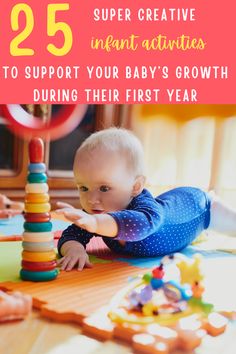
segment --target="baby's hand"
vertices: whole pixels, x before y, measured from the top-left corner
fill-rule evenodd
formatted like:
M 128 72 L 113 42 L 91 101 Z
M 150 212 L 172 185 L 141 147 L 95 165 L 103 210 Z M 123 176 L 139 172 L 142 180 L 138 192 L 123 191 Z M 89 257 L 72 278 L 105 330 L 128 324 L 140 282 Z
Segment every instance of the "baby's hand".
M 22 214 L 22 211 L 20 210 L 15 210 L 7 209 L 3 209 L 5 210 L 0 210 L 0 219 L 8 219 L 16 215 Z
M 82 270 L 85 266 L 91 268 L 92 264 L 90 263 L 89 258 L 82 244 L 81 244 L 76 241 L 67 241 L 67 242 L 63 244 L 61 251 L 64 255 L 62 258 L 57 261 L 57 263 L 61 268 L 62 270 L 69 271 L 73 269 L 76 265 L 77 263 L 77 268 L 78 270 Z
M 63 202 L 58 201 L 57 203 L 56 201 L 56 206 L 58 209 L 69 208 L 74 209 L 74 208 L 71 204 Z
M 97 220 L 95 216 L 87 213 L 79 209 L 69 208 L 62 208 L 64 209 L 60 209 L 56 210 L 56 213 L 63 214 L 65 217 L 76 225 L 92 233 L 96 233 L 97 229 Z

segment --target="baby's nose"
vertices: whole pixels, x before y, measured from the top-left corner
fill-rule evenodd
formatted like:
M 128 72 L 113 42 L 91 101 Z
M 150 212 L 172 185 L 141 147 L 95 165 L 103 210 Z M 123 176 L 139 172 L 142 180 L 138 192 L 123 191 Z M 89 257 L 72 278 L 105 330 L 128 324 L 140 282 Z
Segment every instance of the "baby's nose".
M 88 200 L 90 204 L 94 204 L 99 203 L 99 198 L 98 193 L 94 192 L 90 192 L 88 198 Z

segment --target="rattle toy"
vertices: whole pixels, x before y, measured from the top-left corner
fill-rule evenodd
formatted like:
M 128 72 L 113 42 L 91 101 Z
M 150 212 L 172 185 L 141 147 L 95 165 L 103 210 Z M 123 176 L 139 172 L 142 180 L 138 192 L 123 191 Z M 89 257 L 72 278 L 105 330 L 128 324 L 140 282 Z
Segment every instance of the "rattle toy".
M 9 294 L 4 292 L 0 290 L 0 322 L 5 322 L 5 321 L 22 319 L 26 317 L 31 311 L 32 307 L 32 298 L 28 295 L 23 295 L 22 293 L 18 292 L 14 292 Z
M 20 272 L 20 276 L 23 280 L 38 281 L 46 281 L 54 279 L 57 277 L 58 272 L 56 268 L 56 254 L 54 250 L 54 240 L 52 230 L 52 224 L 50 221 L 50 212 L 51 206 L 49 200 L 47 178 L 45 173 L 46 167 L 43 162 L 44 154 L 44 148 L 43 141 L 39 138 L 34 137 L 29 144 L 29 156 L 30 160 L 29 169 L 29 173 L 27 178 L 25 202 L 25 216 L 24 231 L 22 237 L 23 240 L 22 245 L 23 249 L 22 256 L 22 268 Z M 36 165 L 35 169 L 32 167 Z
M 76 105 L 71 104 L 69 105 L 63 105 L 63 107 L 58 114 L 53 117 L 49 122 L 44 122 L 39 118 L 33 116 L 27 112 L 18 104 L 8 104 L 4 105 L 1 105 L 3 117 L 7 119 L 9 123 L 9 128 L 17 135 L 25 139 L 34 136 L 40 136 L 43 138 L 50 138 L 52 140 L 60 138 L 68 134 L 76 128 L 83 118 L 87 108 L 86 104 Z M 36 172 L 32 170 L 32 166 L 29 169 L 30 172 Z M 31 161 L 34 163 L 40 163 L 40 161 Z
M 110 338 L 114 337 L 131 342 L 133 347 L 137 350 L 143 353 L 164 354 L 169 354 L 176 350 L 185 351 L 192 351 L 200 345 L 203 337 L 207 334 L 213 336 L 217 336 L 225 331 L 228 321 L 223 315 L 214 311 L 214 306 L 204 300 L 204 294 L 203 277 L 200 266 L 201 258 L 197 255 L 191 260 L 181 255 L 176 254 L 170 257 L 166 256 L 162 259 L 161 264 L 149 272 L 135 278 L 125 287 L 113 297 L 107 309 L 105 309 L 103 314 L 94 314 L 84 320 L 84 327 L 86 331 L 104 338 Z

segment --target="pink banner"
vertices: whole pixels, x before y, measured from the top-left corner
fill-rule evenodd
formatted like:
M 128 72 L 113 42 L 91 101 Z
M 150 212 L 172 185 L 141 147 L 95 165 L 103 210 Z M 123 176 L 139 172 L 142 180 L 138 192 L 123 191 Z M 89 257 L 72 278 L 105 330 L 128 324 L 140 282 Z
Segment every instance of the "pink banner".
M 182 104 L 236 104 L 235 84 L 236 80 L 235 21 L 236 5 L 235 0 L 216 1 L 210 0 L 115 0 L 83 1 L 73 0 L 55 1 L 49 0 L 33 1 L 27 0 L 23 2 L 9 0 L 0 2 L 0 103 L 85 103 L 106 104 L 110 103 L 125 104 L 139 103 Z

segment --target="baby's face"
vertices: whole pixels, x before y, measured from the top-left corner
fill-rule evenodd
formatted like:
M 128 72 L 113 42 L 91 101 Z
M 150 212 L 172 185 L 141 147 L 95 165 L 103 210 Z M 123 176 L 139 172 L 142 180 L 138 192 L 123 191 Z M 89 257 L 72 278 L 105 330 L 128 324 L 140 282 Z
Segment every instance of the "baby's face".
M 91 153 L 85 152 L 80 152 L 77 156 L 74 166 L 74 172 L 76 181 L 80 195 L 80 202 L 83 209 L 90 214 L 111 212 L 121 210 L 127 207 L 133 196 L 133 188 L 135 181 L 135 177 L 128 167 L 127 164 L 126 158 L 117 153 L 99 149 L 100 150 L 95 150 Z

